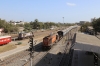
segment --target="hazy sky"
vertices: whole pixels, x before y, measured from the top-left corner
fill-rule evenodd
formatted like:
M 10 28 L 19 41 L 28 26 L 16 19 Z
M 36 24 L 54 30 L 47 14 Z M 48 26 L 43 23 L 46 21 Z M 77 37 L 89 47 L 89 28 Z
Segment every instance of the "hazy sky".
M 30 22 L 28 21 L 35 21 L 33 20 L 37 18 L 40 21 L 47 22 L 45 21 L 59 22 L 63 22 L 63 18 L 61 17 L 64 17 L 64 22 L 75 22 L 84 21 L 82 20 L 86 21 L 90 21 L 91 18 L 96 17 L 98 18 L 100 15 L 100 0 L 0 0 L 0 18 L 4 19 L 8 21 L 9 20 L 19 21 L 22 20 Z

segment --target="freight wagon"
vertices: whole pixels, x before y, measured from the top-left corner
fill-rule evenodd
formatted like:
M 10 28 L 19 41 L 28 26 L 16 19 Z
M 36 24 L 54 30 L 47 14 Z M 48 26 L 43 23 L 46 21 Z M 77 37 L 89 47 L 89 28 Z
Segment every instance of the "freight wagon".
M 11 42 L 11 36 L 0 36 L 0 45 L 9 44 L 7 43 Z

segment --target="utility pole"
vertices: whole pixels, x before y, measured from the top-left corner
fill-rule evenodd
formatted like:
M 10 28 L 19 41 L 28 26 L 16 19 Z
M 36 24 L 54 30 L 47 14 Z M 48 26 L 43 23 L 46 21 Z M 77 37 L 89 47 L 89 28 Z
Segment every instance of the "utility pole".
M 63 18 L 63 26 L 64 24 L 64 16 Z
M 63 24 L 64 22 L 64 16 L 63 18 Z

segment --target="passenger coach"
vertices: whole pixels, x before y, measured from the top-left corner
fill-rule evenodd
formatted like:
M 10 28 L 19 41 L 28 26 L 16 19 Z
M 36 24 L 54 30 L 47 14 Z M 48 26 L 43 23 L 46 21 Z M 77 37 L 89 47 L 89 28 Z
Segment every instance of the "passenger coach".
M 0 36 L 0 45 L 9 44 L 7 43 L 11 42 L 11 36 Z

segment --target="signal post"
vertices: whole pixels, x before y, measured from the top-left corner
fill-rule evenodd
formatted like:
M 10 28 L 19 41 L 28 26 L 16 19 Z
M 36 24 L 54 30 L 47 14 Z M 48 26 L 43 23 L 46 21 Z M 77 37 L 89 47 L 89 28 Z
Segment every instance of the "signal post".
M 33 40 L 33 37 L 30 37 L 29 41 L 30 47 L 29 46 L 30 56 L 30 66 L 32 66 L 32 57 L 34 56 L 32 56 L 34 52 Z

